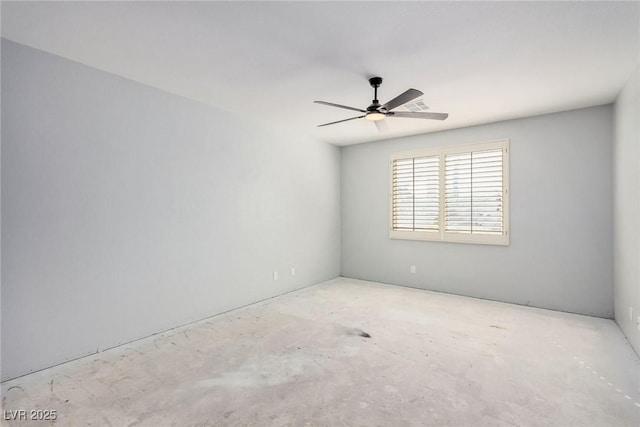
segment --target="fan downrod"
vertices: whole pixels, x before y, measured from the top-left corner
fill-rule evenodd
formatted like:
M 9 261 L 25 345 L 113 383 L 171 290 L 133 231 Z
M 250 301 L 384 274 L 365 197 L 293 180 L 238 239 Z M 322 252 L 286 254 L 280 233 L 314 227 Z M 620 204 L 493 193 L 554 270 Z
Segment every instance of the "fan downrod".
M 371 105 L 367 108 L 367 111 L 377 111 L 377 108 L 380 106 L 377 95 L 377 91 L 378 87 L 382 84 L 383 79 L 380 77 L 371 77 L 369 80 L 370 85 L 374 88 L 374 98 Z

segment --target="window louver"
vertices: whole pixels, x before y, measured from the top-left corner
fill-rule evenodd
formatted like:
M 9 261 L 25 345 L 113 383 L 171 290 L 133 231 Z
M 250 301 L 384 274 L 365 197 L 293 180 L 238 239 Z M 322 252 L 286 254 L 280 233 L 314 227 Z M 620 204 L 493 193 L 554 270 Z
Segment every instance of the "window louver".
M 440 214 L 439 199 L 439 183 L 440 179 L 439 172 L 439 156 L 431 156 L 407 159 L 400 159 L 393 161 L 392 183 L 393 187 L 392 229 L 397 230 L 406 230 L 410 231 L 421 230 L 439 230 L 439 218 Z
M 446 183 L 445 198 L 445 231 L 456 233 L 489 234 L 503 234 L 503 172 L 502 149 L 454 154 L 445 155 L 445 179 Z

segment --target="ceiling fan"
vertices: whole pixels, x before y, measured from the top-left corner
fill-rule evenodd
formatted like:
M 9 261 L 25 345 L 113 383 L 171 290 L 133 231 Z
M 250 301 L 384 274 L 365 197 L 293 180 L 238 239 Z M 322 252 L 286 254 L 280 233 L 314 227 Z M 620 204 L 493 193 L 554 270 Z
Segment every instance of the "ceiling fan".
M 370 85 L 374 88 L 374 98 L 370 106 L 365 109 L 361 109 L 338 104 L 321 101 L 314 101 L 314 103 L 336 107 L 360 112 L 365 114 L 359 116 L 332 122 L 319 125 L 321 127 L 363 118 L 374 122 L 379 131 L 384 131 L 384 126 L 382 120 L 388 117 L 413 118 L 443 120 L 448 117 L 448 113 L 416 112 L 394 112 L 392 110 L 424 94 L 417 89 L 409 89 L 381 106 L 377 98 L 377 90 L 384 80 L 380 77 L 371 77 L 369 80 Z

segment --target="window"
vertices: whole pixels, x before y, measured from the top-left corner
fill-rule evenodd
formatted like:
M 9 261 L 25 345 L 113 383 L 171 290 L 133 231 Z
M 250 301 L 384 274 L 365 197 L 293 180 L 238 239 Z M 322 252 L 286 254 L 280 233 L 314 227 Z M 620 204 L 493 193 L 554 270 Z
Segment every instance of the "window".
M 508 139 L 495 142 L 425 149 L 393 154 L 391 158 L 390 213 L 390 237 L 400 239 L 430 240 L 503 245 L 509 245 L 508 228 Z

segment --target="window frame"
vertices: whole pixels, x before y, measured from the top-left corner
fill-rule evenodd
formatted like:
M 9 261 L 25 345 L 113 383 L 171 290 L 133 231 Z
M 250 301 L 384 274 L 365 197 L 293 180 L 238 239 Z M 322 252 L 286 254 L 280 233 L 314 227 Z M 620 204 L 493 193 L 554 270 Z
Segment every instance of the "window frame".
M 389 239 L 413 240 L 496 245 L 509 246 L 509 138 L 500 140 L 470 144 L 450 145 L 424 148 L 392 153 L 389 162 Z M 446 155 L 477 152 L 497 149 L 502 149 L 502 156 L 503 176 L 502 180 L 503 224 L 503 231 L 502 235 L 446 232 L 444 227 L 445 219 L 445 197 L 446 193 L 445 168 Z M 438 230 L 426 230 L 414 231 L 393 229 L 393 165 L 395 160 L 419 158 L 439 155 L 439 225 Z

